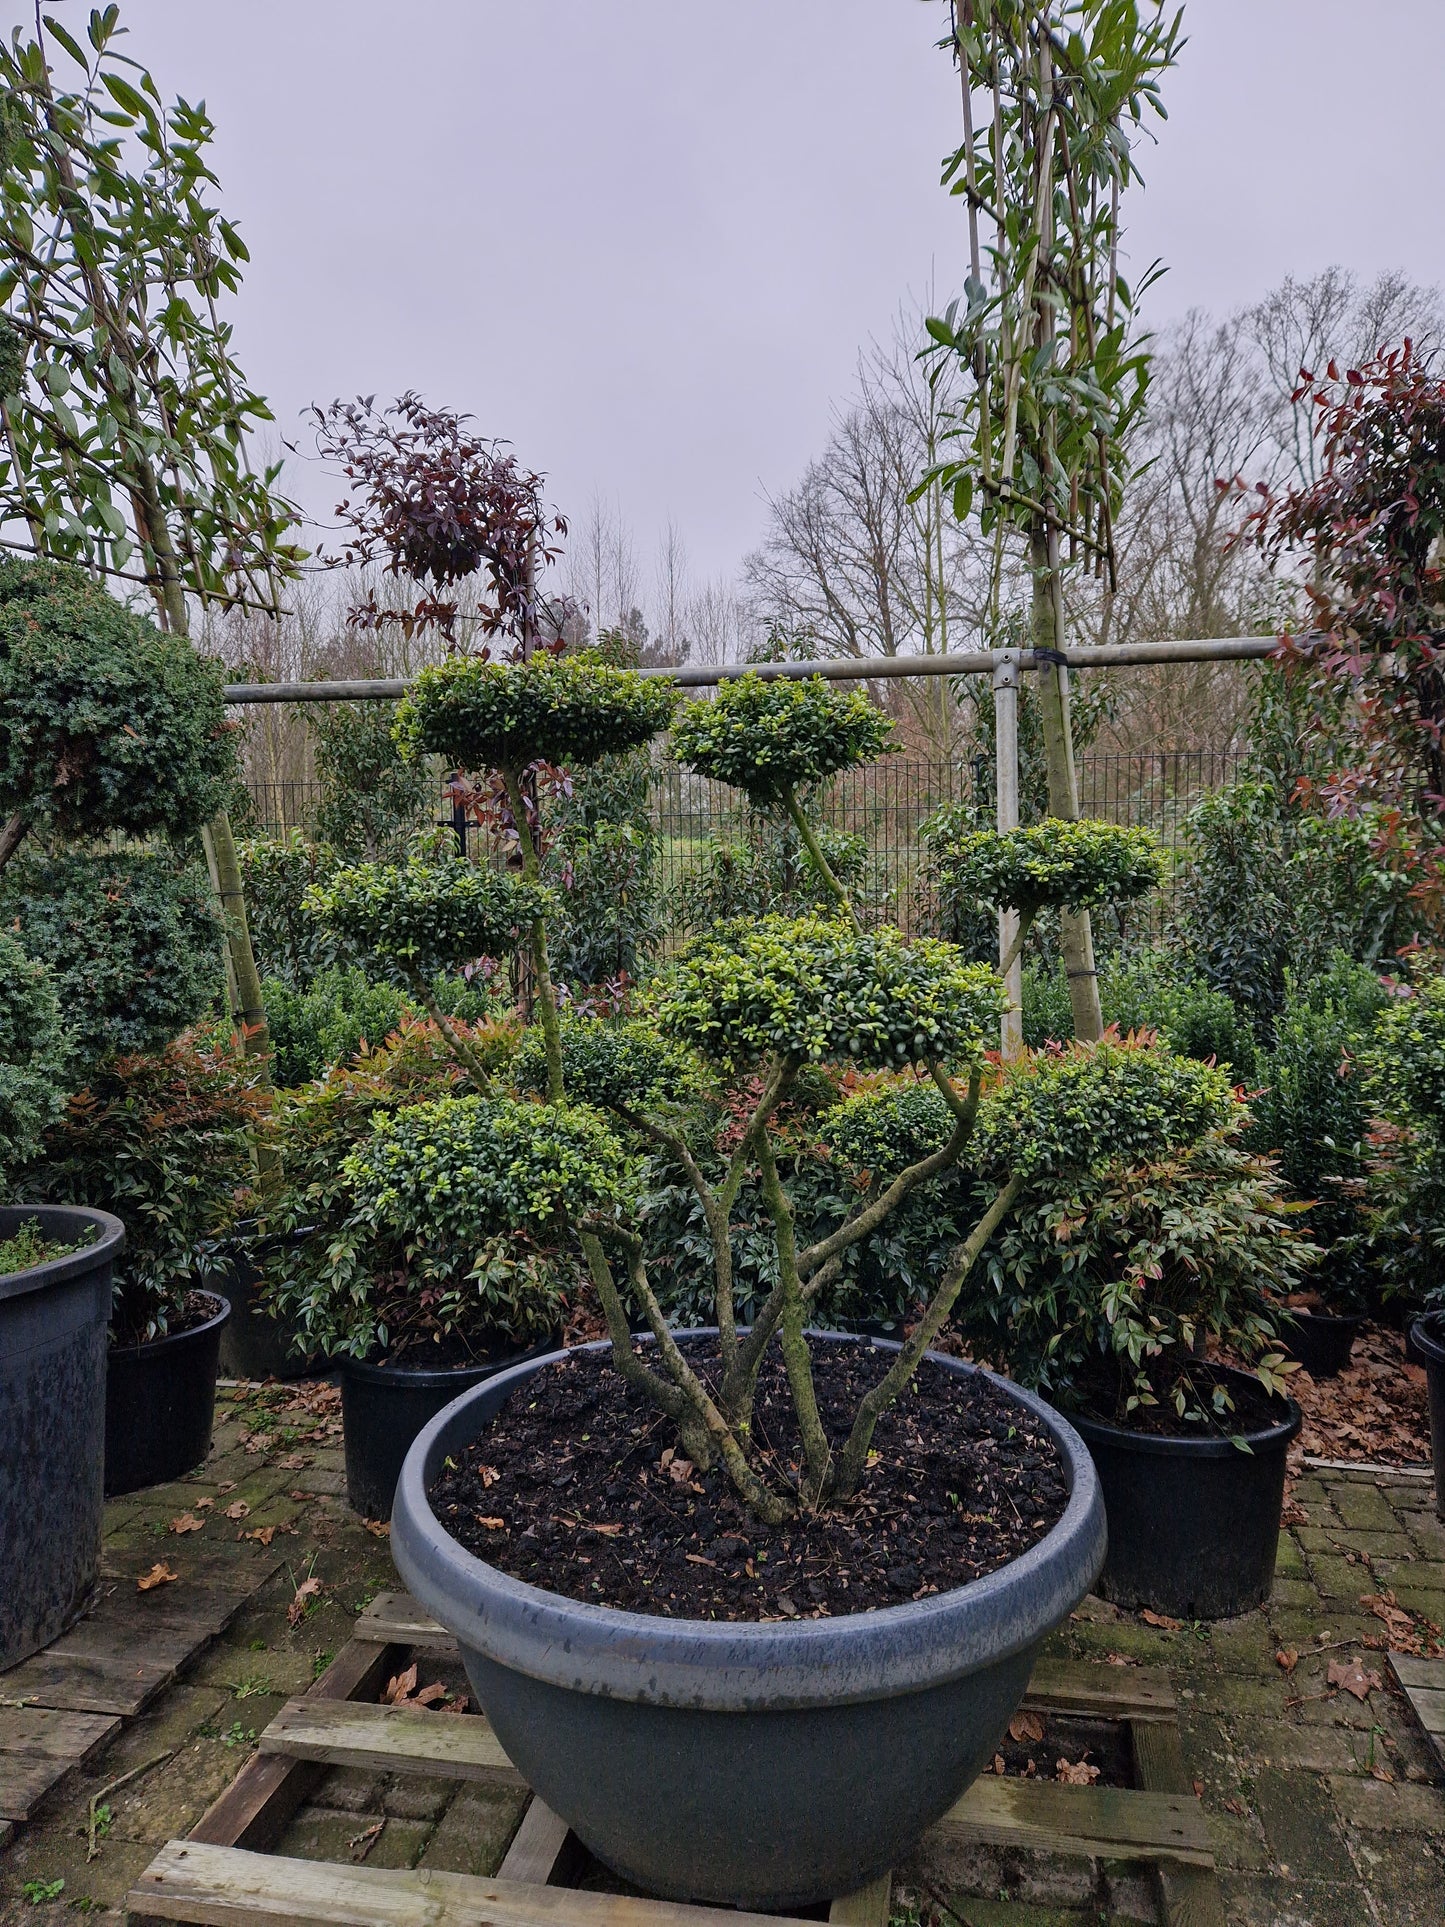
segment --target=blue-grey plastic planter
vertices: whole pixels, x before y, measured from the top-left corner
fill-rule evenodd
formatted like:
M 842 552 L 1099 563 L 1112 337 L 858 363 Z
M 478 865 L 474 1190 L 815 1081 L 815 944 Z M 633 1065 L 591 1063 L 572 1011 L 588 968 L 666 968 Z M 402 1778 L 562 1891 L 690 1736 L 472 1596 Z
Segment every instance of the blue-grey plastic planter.
M 993 1753 L 1025 1691 L 1039 1643 L 1086 1595 L 1105 1557 L 1105 1520 L 1096 1475 L 1080 1437 L 1051 1407 L 1002 1379 L 993 1382 L 1043 1420 L 1064 1453 L 1070 1496 L 1063 1518 L 1033 1549 L 997 1572 L 946 1594 L 851 1617 L 773 1624 L 671 1620 L 578 1603 L 510 1578 L 463 1549 L 437 1522 L 425 1494 L 447 1455 L 462 1451 L 513 1393 L 548 1361 L 513 1367 L 455 1401 L 420 1433 L 405 1461 L 393 1511 L 391 1545 L 399 1573 L 425 1608 L 458 1637 L 474 1693 L 515 1766 L 597 1857 L 652 1894 L 760 1908 L 798 1907 L 855 1890 L 895 1863 L 957 1800 Z M 977 1368 L 939 1355 L 934 1362 L 962 1376 Z
M 81 1611 L 98 1575 L 101 1542 L 106 1368 L 113 1265 L 124 1243 L 124 1226 L 111 1214 L 89 1209 L 38 1205 L 0 1207 L 0 1239 L 10 1238 L 24 1224 L 37 1219 L 44 1239 L 66 1245 L 90 1235 L 91 1243 L 42 1265 L 0 1277 L 0 1671 L 55 1639 Z

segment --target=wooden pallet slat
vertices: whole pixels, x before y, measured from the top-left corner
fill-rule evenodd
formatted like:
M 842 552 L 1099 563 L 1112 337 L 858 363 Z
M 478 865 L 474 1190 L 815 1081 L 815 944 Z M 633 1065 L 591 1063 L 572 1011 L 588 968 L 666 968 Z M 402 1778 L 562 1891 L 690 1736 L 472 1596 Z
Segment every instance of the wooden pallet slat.
M 1214 1870 L 1178 1864 L 1160 1863 L 1158 1876 L 1167 1927 L 1228 1927 L 1223 1899 Z M 1143 1789 L 1191 1796 L 1194 1787 L 1185 1762 L 1178 1726 L 1136 1721 L 1132 1728 L 1136 1770 Z
M 836 1898 L 831 1904 L 828 1918 L 833 1927 L 887 1927 L 890 1919 L 892 1882 L 891 1873 L 886 1873 L 852 1894 Z
M 121 1729 L 119 1717 L 34 1707 L 0 1707 L 0 1821 L 13 1822 L 28 1820 L 37 1804 L 62 1778 Z
M 1428 1659 L 1393 1652 L 1388 1655 L 1389 1667 L 1414 1712 L 1429 1743 L 1441 1765 L 1445 1769 L 1445 1659 Z
M 429 1870 L 387 1870 L 284 1858 L 190 1841 L 168 1842 L 126 1897 L 132 1913 L 193 1923 L 195 1927 L 479 1927 L 687 1927 L 720 1927 L 716 1909 L 526 1882 L 488 1879 Z M 727 1910 L 727 1927 L 791 1927 L 786 1917 Z
M 983 1776 L 931 1832 L 942 1840 L 1012 1846 L 1059 1854 L 1108 1859 L 1167 1859 L 1207 1867 L 1215 1864 L 1204 1814 L 1194 1798 L 1126 1789 L 1068 1786 L 1056 1782 Z
M 484 1717 L 476 1715 L 457 1716 L 405 1707 L 306 1697 L 289 1701 L 260 1735 L 260 1753 L 277 1753 L 330 1765 L 427 1774 L 432 1777 L 525 1786 Z
M 498 1879 L 538 1885 L 564 1884 L 583 1856 L 584 1851 L 566 1823 L 540 1799 L 533 1796 L 498 1871 Z

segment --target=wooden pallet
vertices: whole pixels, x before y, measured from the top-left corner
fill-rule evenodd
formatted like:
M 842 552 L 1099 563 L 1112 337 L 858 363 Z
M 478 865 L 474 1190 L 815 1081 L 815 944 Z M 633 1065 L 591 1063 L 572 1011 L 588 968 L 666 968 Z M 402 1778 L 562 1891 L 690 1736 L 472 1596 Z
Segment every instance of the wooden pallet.
M 495 1879 L 424 1869 L 395 1871 L 296 1859 L 269 1852 L 325 1772 L 337 1766 L 525 1788 L 484 1717 L 452 1718 L 377 1702 L 379 1692 L 415 1651 L 457 1657 L 455 1642 L 404 1594 L 380 1595 L 357 1621 L 355 1636 L 306 1695 L 288 1702 L 262 1735 L 258 1750 L 185 1841 L 171 1840 L 141 1876 L 127 1900 L 133 1914 L 219 1927 L 272 1923 L 277 1927 L 473 1927 L 481 1919 L 496 1927 L 719 1927 L 718 1910 L 584 1890 L 570 1885 L 587 1856 L 564 1822 L 533 1796 Z M 1111 1861 L 1145 1862 L 1157 1868 L 1168 1927 L 1225 1927 L 1205 1815 L 1185 1771 L 1172 1686 L 1164 1672 L 1041 1661 L 1024 1704 L 1037 1712 L 1122 1721 L 1129 1725 L 1141 1786 L 1128 1789 L 1075 1786 L 995 1775 L 979 1779 L 929 1836 L 937 1846 L 1002 1846 Z M 859 1893 L 834 1899 L 828 1918 L 844 1927 L 887 1927 L 892 1883 L 886 1875 Z M 727 1909 L 727 1927 L 764 1927 L 764 1918 Z M 770 1927 L 805 1927 L 769 1915 Z
M 1389 1666 L 1412 1708 L 1441 1766 L 1445 1769 L 1445 1659 L 1428 1659 L 1392 1652 L 1388 1656 Z

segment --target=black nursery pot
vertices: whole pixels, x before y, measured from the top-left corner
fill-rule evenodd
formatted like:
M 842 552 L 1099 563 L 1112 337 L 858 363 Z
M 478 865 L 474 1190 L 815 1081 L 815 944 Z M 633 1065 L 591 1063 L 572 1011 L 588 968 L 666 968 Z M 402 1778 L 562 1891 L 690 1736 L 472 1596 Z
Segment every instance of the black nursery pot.
M 1280 1331 L 1283 1348 L 1316 1380 L 1336 1377 L 1349 1364 L 1355 1340 L 1365 1321 L 1361 1315 L 1338 1315 L 1292 1310 L 1288 1315 L 1290 1322 Z
M 105 1493 L 112 1497 L 181 1477 L 204 1461 L 210 1451 L 221 1335 L 231 1314 L 228 1302 L 216 1293 L 203 1293 L 215 1309 L 202 1324 L 137 1345 L 111 1347 L 108 1360 L 105 1425 Z
M 369 1363 L 346 1357 L 339 1360 L 348 1504 L 364 1518 L 383 1521 L 391 1518 L 393 1498 L 406 1454 L 420 1431 L 452 1400 L 505 1369 L 548 1354 L 557 1342 L 549 1338 L 527 1349 L 506 1351 L 480 1364 L 440 1369 L 413 1368 L 403 1363 Z
M 24 1224 L 37 1220 L 44 1240 L 63 1245 L 91 1239 L 82 1249 L 0 1278 L 0 1672 L 55 1639 L 81 1611 L 99 1572 L 102 1521 L 107 1329 L 111 1305 L 113 1264 L 124 1244 L 124 1226 L 108 1212 L 49 1206 L 0 1206 L 0 1239 L 12 1237 Z
M 289 1340 L 296 1329 L 292 1323 L 273 1318 L 260 1303 L 261 1276 L 266 1262 L 277 1250 L 297 1251 L 314 1232 L 310 1226 L 288 1234 L 257 1238 L 243 1226 L 229 1243 L 223 1283 L 232 1314 L 220 1337 L 219 1368 L 222 1377 L 252 1380 L 294 1380 L 316 1372 L 320 1362 L 294 1350 Z
M 1281 1399 L 1281 1419 L 1269 1428 L 1242 1433 L 1249 1451 L 1217 1436 L 1153 1436 L 1071 1413 L 1070 1418 L 1088 1446 L 1100 1479 L 1108 1523 L 1108 1554 L 1096 1589 L 1103 1598 L 1127 1608 L 1145 1608 L 1182 1619 L 1214 1619 L 1238 1615 L 1263 1605 L 1272 1590 L 1280 1527 L 1288 1445 L 1301 1428 L 1302 1414 L 1294 1400 Z M 1221 1374 L 1236 1392 L 1255 1383 L 1247 1374 L 1223 1367 Z
M 1411 1337 L 1427 1375 L 1433 1462 L 1435 1475 L 1437 1516 L 1445 1521 L 1445 1314 L 1433 1313 L 1417 1319 L 1411 1329 Z

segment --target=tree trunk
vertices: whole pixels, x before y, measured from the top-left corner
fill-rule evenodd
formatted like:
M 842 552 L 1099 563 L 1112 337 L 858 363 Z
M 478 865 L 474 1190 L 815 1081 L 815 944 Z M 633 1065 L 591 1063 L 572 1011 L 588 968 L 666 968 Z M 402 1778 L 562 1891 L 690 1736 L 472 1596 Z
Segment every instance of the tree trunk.
M 1067 666 L 1048 657 L 1061 649 L 1060 582 L 1057 538 L 1037 523 L 1031 533 L 1032 593 L 1032 643 L 1037 656 L 1037 684 L 1046 754 L 1049 814 L 1063 820 L 1078 820 L 1079 810 L 1071 725 Z M 1060 914 L 1060 943 L 1069 990 L 1075 1035 L 1080 1041 L 1095 1042 L 1102 1036 L 1103 1025 L 1089 911 L 1064 911 Z

